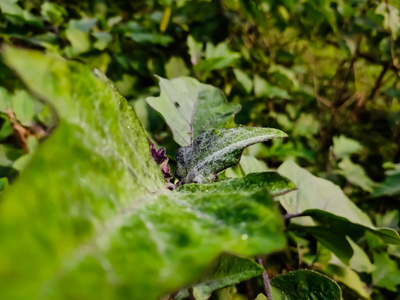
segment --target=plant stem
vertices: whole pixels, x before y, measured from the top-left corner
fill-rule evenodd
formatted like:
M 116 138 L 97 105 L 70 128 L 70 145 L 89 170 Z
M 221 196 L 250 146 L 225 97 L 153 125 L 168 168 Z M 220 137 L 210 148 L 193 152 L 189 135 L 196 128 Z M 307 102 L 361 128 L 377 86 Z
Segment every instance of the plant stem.
M 265 268 L 263 269 L 265 269 L 262 275 L 264 286 L 267 295 L 267 299 L 269 300 L 273 300 L 271 292 L 271 287 L 269 278 Z M 263 267 L 264 267 L 263 261 L 261 257 L 256 257 L 256 260 L 259 265 Z

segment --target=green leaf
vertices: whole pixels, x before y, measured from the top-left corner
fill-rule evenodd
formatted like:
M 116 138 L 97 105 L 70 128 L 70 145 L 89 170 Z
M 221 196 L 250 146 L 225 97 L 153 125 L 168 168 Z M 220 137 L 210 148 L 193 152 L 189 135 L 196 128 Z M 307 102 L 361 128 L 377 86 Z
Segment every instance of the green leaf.
M 340 159 L 355 153 L 360 153 L 363 148 L 361 144 L 357 141 L 353 139 L 348 138 L 343 135 L 338 136 L 340 137 L 333 137 L 333 152 L 336 158 Z
M 351 183 L 362 188 L 362 189 L 371 193 L 376 183 L 368 177 L 365 171 L 361 165 L 355 164 L 353 163 L 349 157 L 345 157 L 338 165 L 341 170 L 340 173 L 341 174 L 346 177 L 347 180 Z
M 263 294 L 258 294 L 258 295 L 255 300 L 268 300 L 266 296 Z
M 35 113 L 35 99 L 25 91 L 21 90 L 18 90 L 12 97 L 12 104 L 13 110 L 17 119 L 22 125 L 27 126 L 31 126 L 34 120 L 33 120 Z
M 373 285 L 385 288 L 391 291 L 396 292 L 397 288 L 400 284 L 400 269 L 398 266 L 396 261 L 391 259 L 387 253 L 381 252 L 373 252 L 373 260 L 376 267 L 372 274 Z
M 323 271 L 327 274 L 331 276 L 336 281 L 342 283 L 364 299 L 370 299 L 368 289 L 365 284 L 361 280 L 358 274 L 349 267 L 346 266 L 337 259 L 333 259 L 329 264 Z
M 0 87 L 0 112 L 5 113 L 7 113 L 8 110 L 12 109 L 12 98 L 11 94 L 5 89 L 6 88 Z
M 95 32 L 92 34 L 97 40 L 94 44 L 93 46 L 97 49 L 100 50 L 104 50 L 112 40 L 113 38 L 111 34 L 107 32 L 97 31 L 99 32 Z
M 203 73 L 207 73 L 211 71 L 225 68 L 229 66 L 240 57 L 239 53 L 232 52 L 229 48 L 227 43 L 223 42 L 216 45 L 216 46 L 210 42 L 206 43 L 205 55 L 205 59 L 200 60 L 198 64 L 193 67 L 198 72 Z
M 242 70 L 238 69 L 234 68 L 236 69 L 233 69 L 234 74 L 238 82 L 241 84 L 249 95 L 253 88 L 253 82 L 251 78 L 244 72 Z
M 173 192 L 164 189 L 164 179 L 157 165 L 151 158 L 147 138 L 133 110 L 102 73 L 96 71 L 97 79 L 86 66 L 73 61 L 65 61 L 58 56 L 8 47 L 4 47 L 4 56 L 7 64 L 13 68 L 36 95 L 51 102 L 59 115 L 60 123 L 51 135 L 43 142 L 20 177 L 3 195 L 0 222 L 0 289 L 5 299 L 69 299 L 74 298 L 97 299 L 158 299 L 162 295 L 196 281 L 220 252 L 228 251 L 248 256 L 280 250 L 285 244 L 282 219 L 271 197 L 264 191 L 243 194 L 236 192 L 230 194 L 223 191 L 211 194 L 201 193 L 194 194 Z
M 191 59 L 191 63 L 196 66 L 199 62 L 203 54 L 202 48 L 203 50 L 203 45 L 201 42 L 197 42 L 194 38 L 193 36 L 189 35 L 187 39 L 187 44 L 189 51 L 188 51 L 190 55 Z
M 391 32 L 393 39 L 397 39 L 400 34 L 400 14 L 399 10 L 396 6 L 390 5 L 386 2 L 387 3 L 383 2 L 377 6 L 376 11 L 377 14 L 383 15 L 384 18 L 383 27 Z
M 279 200 L 288 213 L 295 214 L 301 213 L 309 209 L 320 210 L 334 214 L 338 216 L 352 220 L 352 222 L 364 225 L 368 227 L 373 227 L 372 223 L 367 215 L 360 210 L 354 203 L 350 201 L 338 186 L 327 180 L 315 176 L 306 170 L 297 165 L 294 161 L 289 159 L 282 164 L 278 169 L 278 173 L 288 178 L 294 182 L 299 190 L 283 196 Z
M 240 178 L 227 179 L 212 183 L 206 184 L 187 184 L 183 185 L 178 188 L 178 192 L 199 193 L 197 192 L 206 193 L 213 193 L 219 190 L 224 191 L 228 193 L 237 191 L 250 192 L 262 189 L 267 189 L 270 194 L 274 196 L 285 194 L 296 189 L 295 185 L 291 181 L 275 172 L 265 172 L 261 173 L 252 173 Z
M 359 273 L 365 272 L 366 273 L 370 273 L 376 269 L 375 265 L 371 263 L 370 259 L 362 248 L 348 237 L 347 238 L 347 239 L 350 244 L 352 248 L 354 253 L 350 260 L 350 267 L 354 270 Z
M 201 134 L 211 129 L 232 127 L 233 123 L 233 117 L 240 109 L 240 105 L 230 104 L 227 101 L 222 91 L 210 85 L 202 84 L 193 78 L 185 77 L 177 78 L 169 80 L 159 77 L 161 93 L 159 97 L 148 97 L 146 102 L 163 116 L 173 133 L 175 141 L 182 146 L 186 146 L 190 144 Z
M 66 10 L 63 6 L 58 5 L 54 3 L 48 2 L 46 2 L 41 5 L 41 10 L 40 12 L 44 19 L 56 26 L 60 26 L 64 21 L 64 16 L 68 15 L 67 11 Z
M 2 124 L 0 128 L 0 141 L 1 141 L 7 138 L 13 134 L 14 130 L 12 125 L 8 117 L 9 116 L 1 115 L 0 116 L 0 122 L 2 122 Z
M 400 165 L 396 165 L 398 166 L 395 169 L 391 170 L 387 170 L 385 173 L 386 177 L 384 182 L 381 183 L 376 186 L 375 187 L 371 195 L 371 197 L 378 197 L 386 195 L 396 195 L 400 194 Z
M 309 270 L 298 270 L 282 275 L 278 275 L 271 280 L 272 287 L 274 287 L 273 292 L 273 299 L 280 300 L 306 300 L 310 299 L 327 300 L 342 300 L 342 294 L 339 286 L 331 279 L 317 272 Z
M 337 231 L 341 231 L 343 235 L 348 235 L 354 238 L 362 236 L 364 231 L 368 230 L 376 234 L 388 243 L 400 244 L 400 238 L 397 232 L 388 228 L 375 228 L 368 216 L 357 207 L 354 203 L 350 201 L 339 187 L 327 180 L 315 176 L 299 166 L 291 160 L 286 160 L 278 169 L 279 173 L 293 181 L 299 190 L 279 197 L 279 201 L 289 214 L 300 214 L 300 216 L 310 216 L 320 224 L 327 226 Z M 306 220 L 302 223 L 308 225 L 315 224 Z
M 179 57 L 174 57 L 174 56 L 170 58 L 170 60 L 166 63 L 165 68 L 165 70 L 167 78 L 170 79 L 182 76 L 188 76 L 190 72 L 187 68 L 185 63 L 183 59 Z
M 291 97 L 286 90 L 281 89 L 280 87 L 274 86 L 269 83 L 264 79 L 258 75 L 255 75 L 254 80 L 254 93 L 256 97 L 280 98 L 285 99 L 291 99 Z
M 268 168 L 265 162 L 256 158 L 256 157 L 249 155 L 242 155 L 242 156 L 239 163 L 241 168 L 245 174 L 255 173 L 266 172 L 268 171 Z
M 14 161 L 24 154 L 23 150 L 12 145 L 6 144 L 0 144 L 0 167 L 10 167 L 13 165 Z
M 168 35 L 156 33 L 139 32 L 135 32 L 133 33 L 125 33 L 125 37 L 129 38 L 138 43 L 141 43 L 158 44 L 166 47 L 167 46 L 174 41 L 173 37 L 172 37 Z
M 237 127 L 229 129 L 212 130 L 204 133 L 194 140 L 193 145 L 179 148 L 176 155 L 177 167 L 175 174 L 178 179 L 180 179 L 182 184 L 189 183 L 204 183 L 211 182 L 219 172 L 236 164 L 239 162 L 244 148 L 254 144 L 277 138 L 288 137 L 285 133 L 277 129 L 254 127 Z
M 4 177 L 2 178 L 0 178 L 0 194 L 4 192 L 3 191 L 7 188 L 8 184 L 8 178 Z
M 264 270 L 260 265 L 249 259 L 238 257 L 228 254 L 223 254 L 214 262 L 198 283 L 185 290 L 180 291 L 174 299 L 181 299 L 189 296 L 189 289 L 192 289 L 192 292 L 196 300 L 205 300 L 209 299 L 213 291 L 229 286 L 262 274 Z
M 296 236 L 302 236 L 311 235 L 316 238 L 319 242 L 336 255 L 342 261 L 348 265 L 350 260 L 354 255 L 353 249 L 347 240 L 345 234 L 344 236 L 341 232 L 337 232 L 331 228 L 327 228 L 320 226 L 298 226 L 295 224 L 291 224 L 289 227 L 290 230 L 295 232 Z
M 90 48 L 90 40 L 88 34 L 78 29 L 77 29 L 70 28 L 66 30 L 66 36 L 68 40 L 71 44 L 71 47 L 67 48 L 70 56 L 74 56 L 83 53 L 87 52 Z
M 19 5 L 17 4 L 18 2 L 18 0 L 1 0 L 0 3 L 0 8 L 2 12 L 2 13 L 10 15 L 18 16 L 23 17 L 23 11 Z

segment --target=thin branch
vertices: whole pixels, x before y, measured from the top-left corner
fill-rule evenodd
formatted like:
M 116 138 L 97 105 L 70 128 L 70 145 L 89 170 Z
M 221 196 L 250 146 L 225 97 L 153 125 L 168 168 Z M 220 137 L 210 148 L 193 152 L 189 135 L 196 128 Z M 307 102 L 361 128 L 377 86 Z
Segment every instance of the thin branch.
M 267 273 L 265 269 L 265 267 L 262 275 L 264 286 L 267 295 L 267 299 L 269 300 L 273 300 L 271 291 L 271 287 L 269 278 Z M 257 257 L 256 260 L 259 265 L 263 267 L 264 267 L 263 262 L 262 258 L 261 257 Z
M 375 96 L 375 95 L 379 89 L 381 85 L 383 79 L 385 75 L 388 70 L 389 66 L 388 64 L 385 64 L 376 81 L 374 86 L 371 91 L 369 97 L 369 99 L 373 99 Z

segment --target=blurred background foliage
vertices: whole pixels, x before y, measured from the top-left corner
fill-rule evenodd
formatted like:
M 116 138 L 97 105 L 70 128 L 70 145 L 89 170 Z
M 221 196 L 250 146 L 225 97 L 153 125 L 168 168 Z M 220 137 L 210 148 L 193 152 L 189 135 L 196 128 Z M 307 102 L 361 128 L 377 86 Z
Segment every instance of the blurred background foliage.
M 259 0 L 181 0 L 109 1 L 105 0 L 79 1 L 35 1 L 0 0 L 0 41 L 25 47 L 44 50 L 81 62 L 105 72 L 135 109 L 143 124 L 155 143 L 166 148 L 173 166 L 177 146 L 162 118 L 147 105 L 145 97 L 159 94 L 158 82 L 154 74 L 168 78 L 191 76 L 222 89 L 230 102 L 241 104 L 242 110 L 236 117 L 236 123 L 251 126 L 275 127 L 287 132 L 291 138 L 252 147 L 246 151 L 240 165 L 225 172 L 230 176 L 247 173 L 247 169 L 277 168 L 287 157 L 294 157 L 299 164 L 318 176 L 326 178 L 341 186 L 346 194 L 375 221 L 376 225 L 399 229 L 400 183 L 400 89 L 399 85 L 400 59 L 400 1 L 334 0 L 273 1 Z M 0 60 L 0 192 L 17 177 L 40 140 L 44 139 L 57 124 L 57 117 L 50 106 L 43 104 L 25 91 L 23 86 Z M 291 270 L 291 265 L 318 266 L 344 285 L 346 299 L 368 298 L 370 294 L 373 299 L 399 299 L 400 272 L 399 267 L 400 250 L 395 247 L 377 246 L 372 237 L 360 244 L 369 245 L 367 254 L 381 273 L 363 269 L 357 273 L 344 266 L 326 264 L 327 250 L 314 241 L 293 236 L 297 256 L 285 258 L 284 268 Z

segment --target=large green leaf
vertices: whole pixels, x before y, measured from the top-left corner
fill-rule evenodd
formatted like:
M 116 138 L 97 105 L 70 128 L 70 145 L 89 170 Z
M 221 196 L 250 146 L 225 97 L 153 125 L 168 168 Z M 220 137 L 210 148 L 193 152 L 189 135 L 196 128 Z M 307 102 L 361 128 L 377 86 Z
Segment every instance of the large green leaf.
M 272 279 L 271 284 L 273 288 L 273 299 L 280 300 L 306 300 L 310 299 L 327 300 L 341 300 L 342 298 L 341 291 L 338 285 L 334 281 L 323 275 L 317 272 L 309 270 L 297 270 L 283 275 L 279 275 Z
M 242 281 L 262 274 L 264 270 L 263 268 L 252 260 L 227 254 L 224 254 L 215 261 L 207 272 L 198 283 L 187 289 L 181 291 L 175 298 L 177 299 L 181 299 L 189 296 L 189 289 L 192 289 L 192 293 L 196 300 L 205 300 L 209 299 L 213 291 L 236 284 Z
M 288 137 L 285 133 L 277 129 L 253 127 L 237 127 L 229 129 L 212 130 L 204 133 L 194 140 L 193 145 L 179 148 L 176 155 L 177 167 L 175 174 L 178 179 L 183 183 L 204 183 L 211 182 L 219 172 L 238 163 L 244 149 L 249 146 L 258 143 L 277 138 Z
M 327 180 L 315 176 L 292 161 L 288 160 L 278 168 L 278 172 L 293 181 L 299 190 L 279 197 L 279 200 L 289 214 L 299 214 L 299 216 L 311 216 L 318 223 L 349 236 L 353 238 L 360 237 L 365 230 L 371 231 L 383 239 L 386 243 L 400 244 L 400 239 L 399 235 L 395 230 L 388 228 L 376 228 L 372 223 L 368 216 L 357 207 L 354 203 L 350 201 L 339 187 Z M 306 225 L 314 225 L 306 220 L 301 224 Z
M 240 105 L 229 104 L 221 90 L 210 85 L 200 83 L 196 79 L 188 77 L 182 77 L 169 80 L 159 77 L 161 93 L 159 97 L 151 97 L 147 98 L 147 102 L 162 115 L 171 129 L 175 140 L 179 145 L 184 146 L 190 145 L 199 135 L 212 129 L 232 127 L 233 123 L 233 117 L 240 109 Z
M 7 47 L 3 51 L 6 61 L 19 75 L 31 90 L 42 99 L 50 101 L 59 115 L 60 123 L 51 136 L 43 142 L 20 177 L 2 196 L 0 211 L 0 290 L 4 299 L 72 299 L 153 299 L 194 281 L 221 252 L 230 251 L 249 256 L 278 250 L 285 245 L 282 219 L 271 198 L 263 190 L 254 193 L 222 192 L 196 194 L 171 192 L 164 188 L 164 179 L 158 167 L 151 157 L 146 136 L 133 110 L 102 74 L 97 72 L 98 79 L 85 66 L 73 61 L 66 61 L 54 55 Z

